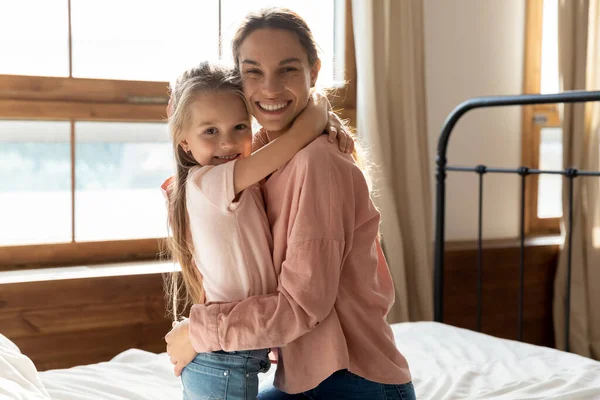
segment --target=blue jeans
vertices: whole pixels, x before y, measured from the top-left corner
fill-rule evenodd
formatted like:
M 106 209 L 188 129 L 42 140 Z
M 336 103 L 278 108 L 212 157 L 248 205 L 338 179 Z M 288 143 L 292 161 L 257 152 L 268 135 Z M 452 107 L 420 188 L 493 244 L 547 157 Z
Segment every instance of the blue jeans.
M 207 399 L 224 400 L 237 400 L 256 399 L 258 391 L 258 372 L 267 372 L 271 365 L 268 356 L 268 350 L 254 350 L 250 351 L 225 352 L 221 351 L 210 353 L 199 353 L 194 360 L 183 369 L 181 376 L 183 387 L 183 400 L 203 400 Z
M 341 370 L 336 372 L 323 381 L 315 388 L 300 394 L 291 395 L 280 391 L 273 387 L 262 391 L 258 396 L 258 400 L 328 400 L 332 399 L 357 400 L 416 400 L 416 395 L 412 382 L 396 385 L 376 383 L 353 374 L 347 370 Z

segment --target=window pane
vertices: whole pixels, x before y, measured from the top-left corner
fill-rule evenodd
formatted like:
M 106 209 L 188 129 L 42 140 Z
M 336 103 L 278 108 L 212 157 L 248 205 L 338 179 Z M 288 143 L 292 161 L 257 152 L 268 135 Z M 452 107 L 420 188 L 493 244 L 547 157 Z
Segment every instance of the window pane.
M 97 78 L 154 81 L 172 81 L 184 70 L 205 59 L 216 59 L 218 55 L 218 0 L 179 0 L 175 1 L 159 0 L 72 0 L 73 76 L 83 78 Z
M 75 237 L 77 241 L 93 241 L 161 237 L 165 237 L 167 233 L 167 220 L 165 202 L 159 186 L 165 179 L 173 174 L 172 151 L 165 123 L 76 122 L 75 127 L 76 150 Z
M 320 56 L 323 60 L 318 82 L 319 86 L 328 86 L 336 80 L 343 80 L 343 76 L 334 76 L 334 64 L 335 54 L 334 41 L 336 26 L 334 15 L 336 0 L 330 0 L 222 0 L 222 29 L 223 37 L 222 58 L 228 62 L 232 62 L 231 43 L 234 34 L 240 23 L 249 12 L 258 10 L 262 8 L 272 6 L 289 8 L 300 15 L 307 23 L 312 32 L 315 39 L 320 48 Z M 336 61 L 343 64 L 343 50 Z M 337 24 L 337 29 L 343 29 L 343 24 Z M 344 18 L 342 12 L 339 18 Z M 335 70 L 344 70 L 339 67 Z
M 558 51 L 558 0 L 543 0 L 542 31 L 542 49 L 541 72 L 540 92 L 544 94 L 549 93 L 559 93 Z
M 68 31 L 68 0 L 0 0 L 0 74 L 34 75 L 41 76 L 69 76 Z
M 65 242 L 71 241 L 71 181 L 70 122 L 42 121 L 4 121 L 0 122 L 0 245 L 12 245 Z
M 538 199 L 538 218 L 553 218 L 562 216 L 562 177 L 559 175 L 550 175 L 544 174 L 539 176 Z M 562 154 L 562 128 L 558 127 L 542 127 L 540 134 L 540 170 L 559 170 L 563 169 Z

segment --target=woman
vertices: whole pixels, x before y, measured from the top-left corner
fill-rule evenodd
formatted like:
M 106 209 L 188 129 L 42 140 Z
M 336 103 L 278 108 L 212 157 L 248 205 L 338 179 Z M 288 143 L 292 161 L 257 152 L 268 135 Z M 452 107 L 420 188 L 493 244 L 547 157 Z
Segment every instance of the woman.
M 271 175 L 263 187 L 268 219 L 273 233 L 273 261 L 279 272 L 278 290 L 275 294 L 251 297 L 239 302 L 192 306 L 189 320 L 178 324 L 169 334 L 169 354 L 180 369 L 199 352 L 234 351 L 242 349 L 279 348 L 279 359 L 273 388 L 259 395 L 259 399 L 300 398 L 323 399 L 415 399 L 408 363 L 396 348 L 392 332 L 385 318 L 394 300 L 394 290 L 388 267 L 378 242 L 379 213 L 373 205 L 365 178 L 353 158 L 327 146 L 327 138 L 319 138 L 302 150 L 288 163 Z M 298 15 L 286 9 L 267 9 L 247 17 L 238 30 L 233 41 L 234 61 L 242 76 L 244 92 L 252 113 L 264 128 L 257 140 L 269 142 L 286 133 L 295 117 L 303 110 L 318 76 L 320 65 L 315 42 L 307 25 Z

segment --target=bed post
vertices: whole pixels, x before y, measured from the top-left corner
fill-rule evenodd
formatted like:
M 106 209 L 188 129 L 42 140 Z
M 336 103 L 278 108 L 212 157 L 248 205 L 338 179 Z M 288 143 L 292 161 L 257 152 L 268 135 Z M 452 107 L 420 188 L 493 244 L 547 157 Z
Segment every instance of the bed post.
M 443 299 L 444 269 L 444 233 L 445 211 L 445 185 L 446 173 L 445 169 L 447 162 L 445 155 L 438 154 L 437 161 L 437 171 L 436 175 L 437 181 L 436 212 L 435 252 L 434 279 L 434 320 L 437 322 L 443 322 Z
M 436 225 L 435 230 L 434 272 L 434 321 L 439 322 L 443 322 L 443 317 L 444 301 L 443 297 L 444 287 L 444 269 L 445 215 L 445 191 L 447 159 L 447 148 L 450 135 L 452 130 L 457 122 L 463 114 L 473 107 L 475 103 L 469 100 L 460 104 L 447 118 L 443 126 L 441 134 L 438 142 L 437 163 L 437 187 L 435 221 Z

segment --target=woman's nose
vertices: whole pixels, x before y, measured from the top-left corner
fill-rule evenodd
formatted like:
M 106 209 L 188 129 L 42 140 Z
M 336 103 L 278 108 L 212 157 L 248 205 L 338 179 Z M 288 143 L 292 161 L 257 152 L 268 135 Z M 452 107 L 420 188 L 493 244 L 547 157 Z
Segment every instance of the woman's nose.
M 276 76 L 266 77 L 263 81 L 262 90 L 265 95 L 269 97 L 275 97 L 281 93 L 283 86 L 280 77 Z

